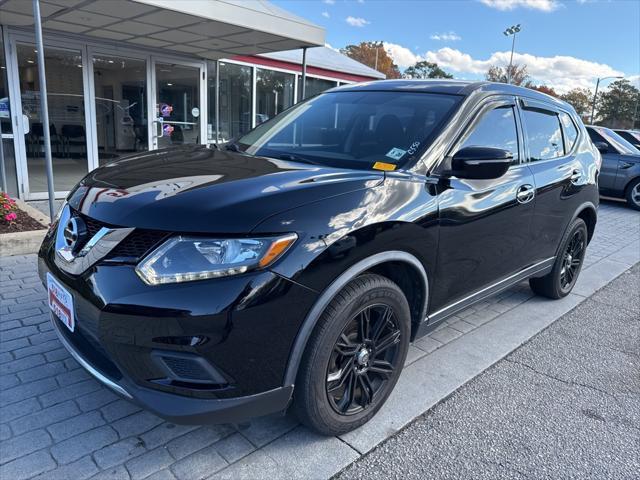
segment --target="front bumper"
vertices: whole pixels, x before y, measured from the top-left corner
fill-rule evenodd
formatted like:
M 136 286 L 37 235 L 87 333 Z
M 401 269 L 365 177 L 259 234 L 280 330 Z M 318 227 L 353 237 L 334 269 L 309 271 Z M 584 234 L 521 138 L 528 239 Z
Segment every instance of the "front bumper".
M 53 315 L 54 327 L 63 344 L 83 367 L 97 379 L 120 395 L 172 422 L 189 424 L 233 422 L 285 410 L 291 398 L 293 386 L 283 384 L 289 354 L 300 325 L 317 296 L 315 292 L 268 271 L 264 271 L 232 277 L 174 285 L 148 286 L 138 278 L 132 265 L 102 263 L 94 266 L 81 275 L 71 276 L 58 269 L 53 260 L 53 250 L 46 240 L 39 257 L 39 270 L 42 280 L 49 271 L 73 295 L 77 329 L 72 333 Z M 159 355 L 174 355 L 196 359 L 211 367 L 223 380 L 216 384 L 193 383 L 168 376 L 155 359 Z
M 280 387 L 264 392 L 252 395 L 225 399 L 203 399 L 184 397 L 177 398 L 172 394 L 152 390 L 140 387 L 125 379 L 118 381 L 111 379 L 88 361 L 66 338 L 62 332 L 60 323 L 52 314 L 54 329 L 63 345 L 77 362 L 90 374 L 103 384 L 121 396 L 135 403 L 169 421 L 180 424 L 229 423 L 240 422 L 250 418 L 286 410 L 293 392 L 293 386 Z

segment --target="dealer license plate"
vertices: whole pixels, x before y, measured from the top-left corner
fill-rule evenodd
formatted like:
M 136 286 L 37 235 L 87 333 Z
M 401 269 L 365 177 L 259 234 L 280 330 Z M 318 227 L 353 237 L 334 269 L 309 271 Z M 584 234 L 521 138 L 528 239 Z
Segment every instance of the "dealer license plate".
M 47 272 L 47 279 L 48 301 L 50 309 L 63 324 L 72 332 L 75 330 L 75 321 L 73 303 L 73 298 L 69 291 L 62 286 L 51 274 Z

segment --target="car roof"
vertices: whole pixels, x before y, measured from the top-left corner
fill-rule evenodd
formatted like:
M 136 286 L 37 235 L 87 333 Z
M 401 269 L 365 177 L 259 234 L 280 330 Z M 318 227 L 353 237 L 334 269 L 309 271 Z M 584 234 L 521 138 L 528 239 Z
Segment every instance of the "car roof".
M 450 94 L 468 96 L 475 92 L 479 92 L 487 94 L 497 94 L 516 95 L 554 104 L 573 112 L 573 106 L 559 99 L 533 89 L 502 83 L 483 81 L 471 81 L 440 79 L 398 79 L 396 80 L 382 80 L 353 84 L 344 85 L 330 90 L 331 91 L 393 91 Z

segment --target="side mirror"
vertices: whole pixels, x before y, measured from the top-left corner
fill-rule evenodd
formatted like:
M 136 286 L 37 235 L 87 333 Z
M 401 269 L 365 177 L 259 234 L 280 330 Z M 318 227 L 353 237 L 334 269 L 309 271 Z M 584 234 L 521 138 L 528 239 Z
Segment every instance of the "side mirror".
M 594 143 L 595 147 L 601 152 L 599 153 L 608 153 L 609 151 L 609 147 L 607 143 L 599 141 Z
M 513 154 L 509 151 L 496 148 L 470 146 L 459 150 L 453 157 L 451 162 L 452 170 L 448 173 L 459 178 L 468 179 L 495 179 L 500 177 L 506 173 L 513 159 Z

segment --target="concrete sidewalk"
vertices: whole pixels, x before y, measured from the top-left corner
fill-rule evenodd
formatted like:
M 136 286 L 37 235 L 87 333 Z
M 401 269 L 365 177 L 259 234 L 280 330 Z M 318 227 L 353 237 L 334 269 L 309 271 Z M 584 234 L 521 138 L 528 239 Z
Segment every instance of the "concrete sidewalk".
M 118 479 L 165 478 L 191 479 L 196 478 L 329 478 L 394 434 L 466 383 L 517 348 L 640 260 L 640 214 L 614 202 L 601 205 L 598 227 L 588 250 L 584 269 L 573 293 L 561 301 L 552 301 L 533 296 L 526 283 L 480 303 L 451 318 L 440 328 L 411 346 L 407 365 L 394 392 L 378 415 L 365 426 L 340 438 L 319 437 L 302 427 L 291 416 L 262 418 L 240 427 L 226 425 L 193 427 L 175 426 L 119 398 L 88 375 L 63 349 L 51 328 L 44 291 L 37 276 L 35 256 L 0 257 L 0 440 L 0 478 L 84 479 L 89 477 Z
M 415 422 L 338 475 L 337 479 L 399 478 L 408 479 L 482 478 L 593 478 L 638 479 L 640 471 L 640 266 L 636 266 L 581 304 L 543 332 L 469 383 Z

